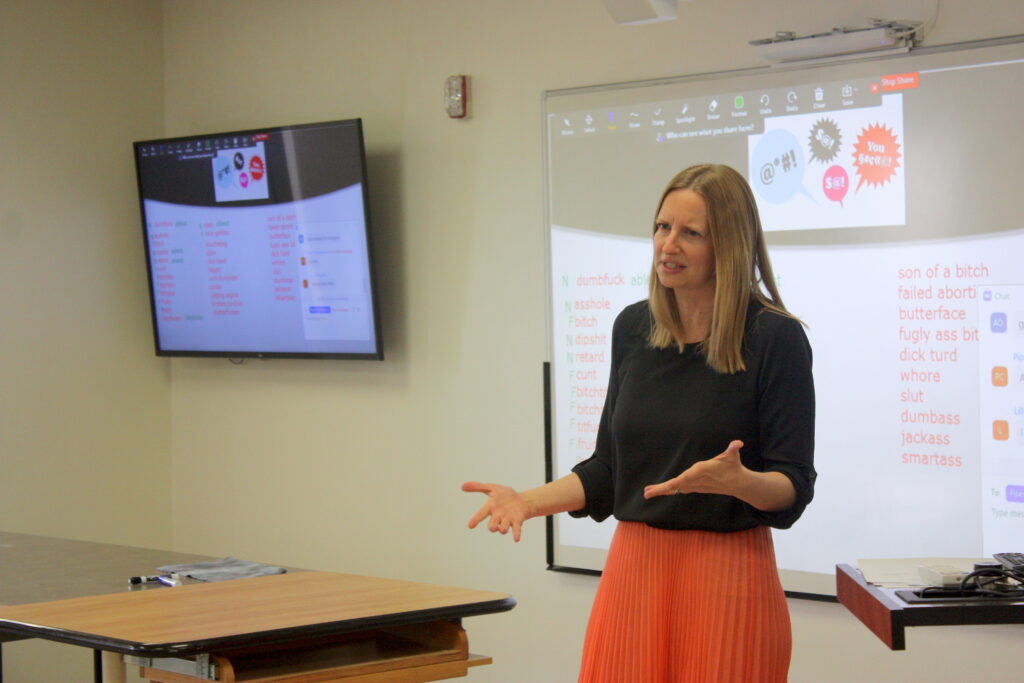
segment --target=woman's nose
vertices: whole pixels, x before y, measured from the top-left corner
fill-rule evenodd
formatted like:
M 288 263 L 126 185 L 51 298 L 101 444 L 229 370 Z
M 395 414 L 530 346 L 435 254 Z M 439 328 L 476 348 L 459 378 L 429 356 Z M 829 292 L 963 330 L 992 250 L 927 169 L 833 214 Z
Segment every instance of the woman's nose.
M 671 232 L 665 239 L 662 244 L 662 251 L 673 253 L 677 253 L 681 249 L 680 240 L 680 235 L 675 232 Z

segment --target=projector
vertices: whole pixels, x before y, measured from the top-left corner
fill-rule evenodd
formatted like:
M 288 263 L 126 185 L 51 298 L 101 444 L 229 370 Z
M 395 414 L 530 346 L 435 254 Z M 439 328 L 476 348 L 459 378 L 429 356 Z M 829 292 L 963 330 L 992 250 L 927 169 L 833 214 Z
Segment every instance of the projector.
M 885 25 L 858 29 L 840 28 L 830 32 L 801 37 L 797 37 L 791 32 L 778 32 L 774 38 L 757 39 L 749 42 L 758 52 L 761 57 L 770 62 L 786 62 L 853 55 L 880 50 L 907 48 L 908 33 L 902 25 Z

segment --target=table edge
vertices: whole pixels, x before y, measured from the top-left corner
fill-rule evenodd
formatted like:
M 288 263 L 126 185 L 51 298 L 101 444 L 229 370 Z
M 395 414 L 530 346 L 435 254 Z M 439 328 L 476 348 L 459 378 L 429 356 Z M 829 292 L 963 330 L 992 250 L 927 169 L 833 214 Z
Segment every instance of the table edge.
M 275 644 L 322 636 L 336 635 L 380 628 L 483 615 L 508 611 L 518 605 L 514 597 L 507 596 L 498 599 L 389 614 L 326 622 L 198 640 L 161 643 L 145 643 L 14 621 L 0 621 L 0 634 L 17 636 L 21 638 L 38 638 L 139 657 L 179 657 L 210 653 L 258 644 Z

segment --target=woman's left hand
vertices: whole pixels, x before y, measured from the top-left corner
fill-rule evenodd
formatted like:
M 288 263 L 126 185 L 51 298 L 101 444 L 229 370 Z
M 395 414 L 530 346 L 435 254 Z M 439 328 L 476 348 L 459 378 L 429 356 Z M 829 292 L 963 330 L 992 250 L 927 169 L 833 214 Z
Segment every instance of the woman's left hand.
M 705 493 L 735 495 L 742 486 L 744 475 L 749 471 L 741 464 L 740 451 L 743 445 L 742 441 L 733 440 L 724 452 L 708 460 L 696 463 L 678 476 L 661 483 L 645 487 L 644 492 L 645 499 L 666 495 L 690 493 Z

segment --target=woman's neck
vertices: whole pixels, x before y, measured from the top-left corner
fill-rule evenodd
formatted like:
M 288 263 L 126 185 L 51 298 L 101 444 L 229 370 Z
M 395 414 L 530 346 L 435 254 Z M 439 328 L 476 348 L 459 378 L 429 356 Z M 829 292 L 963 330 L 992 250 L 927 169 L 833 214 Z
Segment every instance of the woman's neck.
M 683 343 L 698 343 L 706 339 L 710 331 L 713 314 L 713 298 L 697 299 L 682 297 L 676 291 L 676 300 L 682 331 Z

